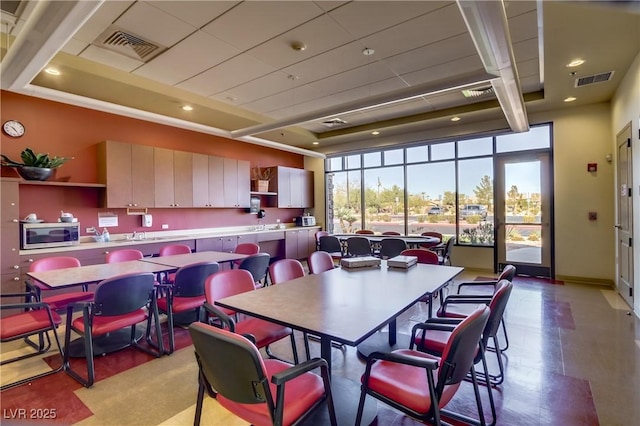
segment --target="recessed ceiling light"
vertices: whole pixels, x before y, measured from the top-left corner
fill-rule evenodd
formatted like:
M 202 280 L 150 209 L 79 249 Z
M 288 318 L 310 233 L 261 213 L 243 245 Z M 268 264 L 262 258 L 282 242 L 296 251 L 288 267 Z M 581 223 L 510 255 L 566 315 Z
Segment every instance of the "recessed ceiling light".
M 583 64 L 585 61 L 581 59 L 575 59 L 566 65 L 566 67 L 576 67 Z
M 192 111 L 193 109 L 193 107 L 189 105 L 185 105 L 181 108 L 185 111 Z
M 311 144 L 315 145 L 319 145 L 319 143 L 320 142 L 316 141 Z
M 61 74 L 61 73 L 58 69 L 50 67 L 49 67 L 45 69 L 45 72 L 51 75 L 55 75 L 56 76 Z
M 374 131 L 370 134 L 374 135 L 378 135 L 381 133 L 378 131 Z
M 572 102 L 576 100 L 577 98 L 571 96 L 566 98 L 565 97 L 564 102 Z
M 292 42 L 290 46 L 291 46 L 292 49 L 298 51 L 302 51 L 306 50 L 306 46 L 304 43 L 300 42 Z
M 455 116 L 451 118 L 451 121 L 456 122 L 461 120 L 461 118 L 457 116 Z
M 365 47 L 362 52 L 364 56 L 370 56 L 374 54 L 375 52 L 375 50 L 371 48 L 367 48 Z

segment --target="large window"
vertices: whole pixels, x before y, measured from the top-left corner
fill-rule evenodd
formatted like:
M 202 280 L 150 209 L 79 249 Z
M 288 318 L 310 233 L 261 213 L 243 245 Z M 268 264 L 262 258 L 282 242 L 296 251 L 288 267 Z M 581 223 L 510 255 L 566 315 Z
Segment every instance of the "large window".
M 360 229 L 370 229 L 377 232 L 396 231 L 402 234 L 419 234 L 429 231 L 440 232 L 446 238 L 457 236 L 459 244 L 486 246 L 494 246 L 494 188 L 493 181 L 495 156 L 502 152 L 550 149 L 550 125 L 534 126 L 526 133 L 496 135 L 452 141 L 426 142 L 406 147 L 329 157 L 326 161 L 327 203 L 327 222 L 329 231 L 337 233 L 350 233 Z

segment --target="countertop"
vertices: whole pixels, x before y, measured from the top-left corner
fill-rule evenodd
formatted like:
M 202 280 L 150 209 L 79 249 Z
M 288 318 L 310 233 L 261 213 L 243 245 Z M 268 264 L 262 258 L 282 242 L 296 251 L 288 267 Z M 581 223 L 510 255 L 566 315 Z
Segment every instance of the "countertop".
M 111 242 L 94 242 L 92 236 L 82 236 L 79 244 L 71 246 L 24 250 L 20 250 L 20 255 L 55 253 L 82 250 L 113 248 L 132 246 L 137 246 L 145 244 L 172 242 L 231 236 L 272 233 L 273 232 L 287 232 L 305 229 L 319 229 L 320 226 L 305 227 L 287 226 L 278 229 L 277 225 L 265 225 L 264 229 L 255 229 L 255 227 L 213 228 L 202 229 L 180 230 L 145 232 L 146 237 L 142 239 L 130 239 L 132 234 L 110 234 Z

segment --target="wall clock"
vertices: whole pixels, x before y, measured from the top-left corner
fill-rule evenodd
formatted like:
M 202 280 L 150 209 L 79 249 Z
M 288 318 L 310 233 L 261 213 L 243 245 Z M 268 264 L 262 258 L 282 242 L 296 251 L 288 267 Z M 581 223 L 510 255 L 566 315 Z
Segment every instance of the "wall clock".
M 23 136 L 25 132 L 25 128 L 23 124 L 16 120 L 8 120 L 3 124 L 2 129 L 4 133 L 8 136 L 16 138 Z

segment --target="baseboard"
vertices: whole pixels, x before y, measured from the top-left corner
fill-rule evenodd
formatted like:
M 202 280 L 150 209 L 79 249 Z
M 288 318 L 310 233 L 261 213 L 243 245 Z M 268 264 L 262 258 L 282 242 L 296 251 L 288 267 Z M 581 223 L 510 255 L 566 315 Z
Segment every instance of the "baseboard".
M 556 275 L 556 280 L 560 280 L 566 283 L 586 284 L 590 285 L 605 286 L 612 288 L 615 288 L 615 284 L 612 280 L 606 279 L 585 277 L 569 276 L 560 275 Z

